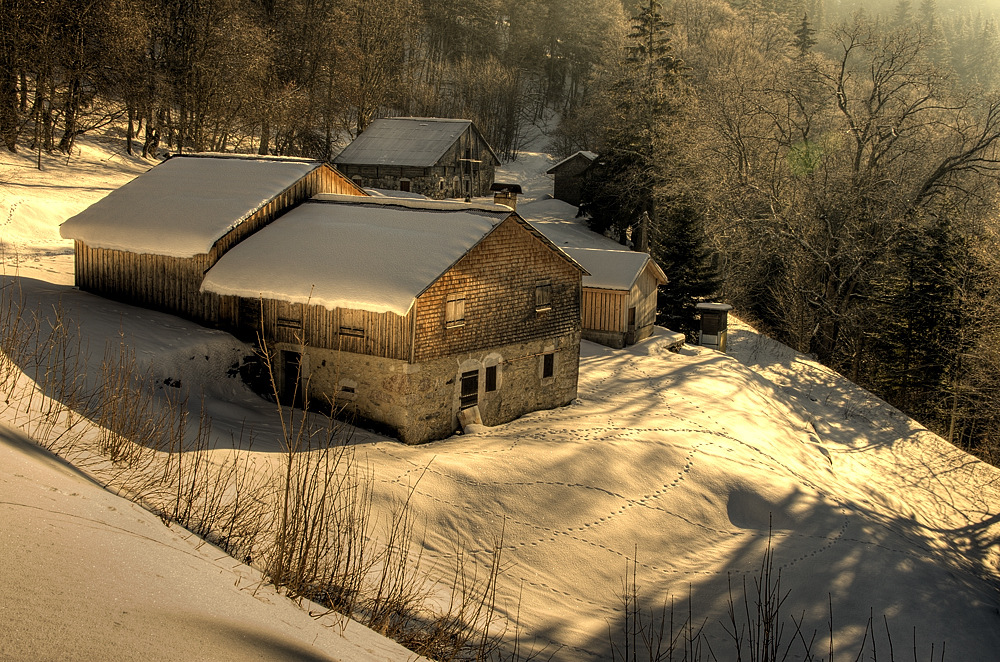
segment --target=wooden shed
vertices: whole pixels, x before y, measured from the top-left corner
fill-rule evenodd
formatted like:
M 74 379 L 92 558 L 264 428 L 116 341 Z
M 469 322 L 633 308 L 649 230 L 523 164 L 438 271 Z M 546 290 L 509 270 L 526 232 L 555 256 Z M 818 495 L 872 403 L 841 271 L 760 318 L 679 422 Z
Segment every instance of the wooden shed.
M 351 410 L 391 428 L 408 444 L 446 437 L 459 427 L 459 412 L 473 409 L 488 426 L 505 422 L 530 411 L 564 405 L 576 397 L 581 326 L 581 277 L 588 272 L 509 208 L 499 205 L 318 195 L 228 252 L 205 276 L 203 289 L 220 297 L 220 321 L 235 332 L 260 326 L 273 351 L 283 398 L 305 393 L 305 399 Z
M 418 193 L 432 199 L 481 197 L 488 194 L 500 161 L 475 124 L 469 120 L 438 118 L 399 117 L 377 119 L 333 160 L 337 168 L 362 187 Z
M 596 153 L 588 151 L 578 151 L 550 168 L 546 173 L 554 176 L 554 190 L 553 197 L 575 206 L 580 206 L 581 194 L 585 172 L 598 157 Z
M 218 320 L 218 297 L 200 291 L 203 275 L 232 247 L 270 223 L 291 208 L 318 193 L 335 193 L 365 197 L 364 191 L 325 163 L 304 159 L 202 153 L 171 157 L 61 224 L 60 236 L 74 240 L 76 286 L 110 298 L 183 316 L 212 325 Z
M 581 308 L 583 338 L 615 348 L 621 348 L 644 339 L 652 333 L 656 317 L 657 288 L 667 282 L 664 272 L 646 253 L 632 251 L 591 248 L 564 248 L 565 252 L 584 267 L 591 274 L 583 278 L 583 296 Z

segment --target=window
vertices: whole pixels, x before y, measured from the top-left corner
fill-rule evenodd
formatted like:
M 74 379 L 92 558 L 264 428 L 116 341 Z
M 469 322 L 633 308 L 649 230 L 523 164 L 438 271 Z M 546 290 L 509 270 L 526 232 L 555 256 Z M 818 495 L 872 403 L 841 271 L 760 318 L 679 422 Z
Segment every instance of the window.
M 446 304 L 446 327 L 451 328 L 465 325 L 465 299 L 464 295 L 453 295 L 448 297 Z
M 536 284 L 535 293 L 535 306 L 537 311 L 547 310 L 551 309 L 551 295 L 552 291 L 550 282 L 546 280 Z
M 361 328 L 341 326 L 340 329 L 340 335 L 348 337 L 365 338 L 365 331 Z
M 542 379 L 554 377 L 554 353 L 550 353 L 543 354 Z
M 477 370 L 462 373 L 461 384 L 460 409 L 467 409 L 478 405 L 478 390 L 479 372 Z
M 485 374 L 485 392 L 493 392 L 497 390 L 497 366 L 494 365 L 486 367 Z

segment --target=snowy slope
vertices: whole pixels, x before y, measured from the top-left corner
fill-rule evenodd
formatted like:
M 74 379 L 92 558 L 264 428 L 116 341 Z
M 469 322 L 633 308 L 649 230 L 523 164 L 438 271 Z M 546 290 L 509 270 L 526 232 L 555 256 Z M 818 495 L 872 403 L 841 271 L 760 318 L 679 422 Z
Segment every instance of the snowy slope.
M 6 426 L 0 426 L 0 615 L 0 660 L 242 660 L 400 661 L 415 657 L 402 647 L 358 625 L 331 615 L 316 617 L 264 584 L 260 574 L 178 527 L 166 528 L 159 519 L 135 504 L 106 491 L 79 472 Z
M 897 651 L 911 651 L 914 636 L 922 659 L 945 642 L 948 660 L 991 660 L 1000 648 L 1000 548 L 1000 472 L 948 445 L 905 416 L 834 373 L 734 322 L 731 327 L 730 356 L 687 346 L 678 354 L 667 352 L 663 333 L 625 351 L 584 343 L 578 401 L 567 407 L 536 413 L 482 432 L 412 448 L 366 432 L 352 439 L 375 476 L 376 507 L 385 511 L 413 488 L 411 504 L 422 526 L 425 561 L 446 576 L 456 542 L 485 565 L 494 541 L 502 534 L 505 571 L 498 587 L 498 603 L 510 616 L 519 611 L 521 633 L 562 660 L 608 659 L 609 633 L 621 631 L 623 615 L 620 596 L 628 558 L 638 558 L 636 576 L 642 601 L 651 608 L 673 595 L 681 622 L 690 607 L 720 660 L 736 659 L 724 629 L 728 585 L 742 592 L 744 578 L 751 587 L 770 533 L 789 615 L 804 617 L 804 632 L 825 634 L 832 602 L 836 659 L 855 659 L 870 616 L 876 619 L 879 650 L 886 651 L 885 616 Z M 268 406 L 226 375 L 226 367 L 246 347 L 225 335 L 156 313 L 105 301 L 63 285 L 69 275 L 41 258 L 25 288 L 28 305 L 59 300 L 81 324 L 87 346 L 99 348 L 122 327 L 143 363 L 180 380 L 191 393 L 205 392 L 219 445 L 244 423 L 255 426 L 258 462 L 272 462 L 279 434 Z M 58 224 L 60 191 L 52 187 L 53 223 Z M 562 224 L 574 221 L 558 209 L 549 215 Z

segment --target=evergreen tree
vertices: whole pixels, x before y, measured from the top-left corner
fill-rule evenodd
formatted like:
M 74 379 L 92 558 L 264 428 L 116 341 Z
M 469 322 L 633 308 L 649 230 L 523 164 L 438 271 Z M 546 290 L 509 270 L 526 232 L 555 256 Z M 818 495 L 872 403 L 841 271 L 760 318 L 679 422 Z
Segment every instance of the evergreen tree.
M 668 32 L 670 24 L 662 18 L 659 0 L 647 0 L 633 22 L 619 76 L 608 92 L 614 100 L 615 115 L 607 119 L 600 160 L 586 181 L 582 194 L 581 213 L 590 214 L 592 228 L 598 231 L 613 230 L 624 245 L 629 235 L 636 250 L 649 251 L 649 228 L 657 222 L 656 190 L 663 165 L 662 146 L 670 116 L 676 112 L 674 101 L 682 64 L 674 57 Z
M 661 218 L 654 237 L 654 256 L 668 278 L 668 283 L 658 292 L 658 304 L 657 324 L 682 332 L 691 340 L 697 339 L 696 304 L 707 300 L 718 292 L 721 281 L 717 270 L 713 264 L 701 213 L 691 201 L 682 199 L 674 202 L 661 211 Z
M 808 19 L 808 15 L 804 13 L 800 26 L 794 33 L 795 39 L 793 43 L 799 52 L 800 56 L 805 57 L 817 42 L 814 37 L 815 31 L 810 25 Z

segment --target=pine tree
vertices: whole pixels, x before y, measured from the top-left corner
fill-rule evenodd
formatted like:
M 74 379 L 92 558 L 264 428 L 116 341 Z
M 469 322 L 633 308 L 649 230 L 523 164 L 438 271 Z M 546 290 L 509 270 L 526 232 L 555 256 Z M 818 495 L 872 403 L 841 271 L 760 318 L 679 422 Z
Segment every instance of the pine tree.
M 691 340 L 697 339 L 696 304 L 707 300 L 718 292 L 720 284 L 718 271 L 713 264 L 701 213 L 689 200 L 676 200 L 663 211 L 654 241 L 654 256 L 664 271 L 669 282 L 658 293 L 658 307 L 657 324 L 682 332 Z
M 662 16 L 659 0 L 648 0 L 634 17 L 620 76 L 609 92 L 614 99 L 615 116 L 608 118 L 599 162 L 593 167 L 582 192 L 581 213 L 589 214 L 592 229 L 603 232 L 611 229 L 624 245 L 630 237 L 636 250 L 649 251 L 649 227 L 656 224 L 657 210 L 655 191 L 661 176 L 663 154 L 658 145 L 662 144 L 668 118 L 675 112 L 674 97 L 682 66 L 673 54 L 668 31 L 671 26 Z
M 814 37 L 815 31 L 810 25 L 808 19 L 808 15 L 804 14 L 799 28 L 794 33 L 795 36 L 794 45 L 798 49 L 800 56 L 805 57 L 817 42 Z

